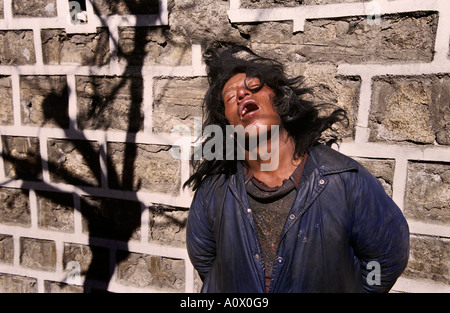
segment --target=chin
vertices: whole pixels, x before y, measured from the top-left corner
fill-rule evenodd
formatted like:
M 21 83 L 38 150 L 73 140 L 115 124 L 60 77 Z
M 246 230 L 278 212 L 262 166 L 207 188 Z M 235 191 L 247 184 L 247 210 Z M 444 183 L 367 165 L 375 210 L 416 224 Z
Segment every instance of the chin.
M 271 131 L 271 126 L 278 126 L 278 124 L 274 123 L 274 124 L 255 122 L 244 125 L 240 125 L 239 127 L 235 127 L 236 131 L 241 131 L 245 132 L 245 136 L 248 138 L 256 137 L 265 135 Z

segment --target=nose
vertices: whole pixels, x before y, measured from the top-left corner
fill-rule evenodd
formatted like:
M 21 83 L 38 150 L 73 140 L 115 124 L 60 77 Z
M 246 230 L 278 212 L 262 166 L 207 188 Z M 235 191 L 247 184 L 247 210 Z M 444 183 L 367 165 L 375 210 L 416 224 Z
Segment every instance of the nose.
M 238 103 L 244 100 L 247 96 L 251 95 L 251 91 L 243 86 L 244 87 L 240 87 L 237 91 L 237 95 Z

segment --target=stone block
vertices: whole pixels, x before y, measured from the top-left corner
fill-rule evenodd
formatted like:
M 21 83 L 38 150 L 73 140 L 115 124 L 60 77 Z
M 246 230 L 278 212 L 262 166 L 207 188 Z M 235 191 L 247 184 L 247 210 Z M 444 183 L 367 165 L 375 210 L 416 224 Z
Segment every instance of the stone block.
M 52 127 L 69 128 L 68 101 L 68 89 L 66 76 L 20 76 L 21 102 L 21 120 L 23 125 L 42 127 Z
M 12 11 L 14 16 L 35 17 L 56 17 L 57 15 L 56 0 L 12 0 Z
M 39 139 L 34 137 L 24 137 L 2 136 L 3 152 L 3 157 L 5 164 L 5 176 L 16 179 L 21 179 L 35 181 L 42 180 L 42 167 L 39 143 Z
M 138 1 L 134 0 L 120 0 L 116 1 L 100 0 L 94 0 L 93 3 L 96 12 L 100 15 L 115 15 L 144 14 L 159 14 L 159 1 L 157 0 Z
M 119 27 L 119 61 L 124 64 L 130 66 L 141 66 L 162 65 L 171 66 L 188 65 L 192 63 L 191 44 L 187 43 L 179 42 L 172 40 L 166 30 L 162 28 L 148 27 Z
M 12 91 L 11 78 L 8 76 L 0 76 L 0 126 L 6 125 L 5 126 L 14 124 L 14 118 L 12 98 Z
M 109 278 L 110 262 L 109 249 L 92 245 L 87 245 L 71 243 L 64 243 L 63 260 L 63 266 L 66 273 L 68 273 L 74 269 L 68 265 L 75 261 L 79 268 L 81 277 L 85 277 L 89 272 L 89 278 L 94 280 L 106 282 Z
M 450 286 L 450 243 L 449 239 L 430 236 L 412 235 L 411 238 L 411 244 L 410 255 L 408 265 L 403 275 L 406 277 L 413 278 L 427 279 L 442 283 L 449 284 Z
M 143 129 L 143 121 L 144 117 L 143 110 L 143 82 L 142 77 L 81 76 L 76 76 L 77 106 L 77 124 L 80 129 L 120 130 L 130 132 L 136 132 Z
M 292 7 L 302 5 L 305 0 L 241 0 L 240 3 L 240 7 L 245 8 L 260 9 L 264 8 L 285 7 Z
M 84 288 L 82 286 L 78 286 L 59 282 L 53 281 L 46 281 L 48 280 L 44 281 L 44 287 L 45 293 L 82 293 L 84 292 Z
M 42 228 L 67 232 L 74 232 L 74 210 L 73 195 L 71 194 L 36 191 L 37 199 L 38 221 L 39 228 Z
M 81 140 L 48 139 L 48 165 L 50 176 L 50 181 L 58 183 L 65 183 L 83 186 L 99 186 L 101 181 L 100 176 L 99 146 L 97 142 Z
M 376 177 L 380 182 L 388 195 L 392 198 L 393 190 L 393 182 L 395 166 L 395 161 L 393 160 L 376 159 L 362 158 L 353 158 L 360 163 L 366 168 L 368 169 L 370 173 Z
M 92 261 L 92 247 L 86 245 L 71 243 L 64 243 L 63 260 L 63 266 L 65 270 L 70 262 L 77 262 L 80 266 L 80 275 L 81 273 L 85 274 L 89 268 Z
M 194 271 L 194 285 L 193 292 L 196 293 L 201 293 L 201 288 L 202 290 L 203 283 L 198 272 L 195 269 Z
M 28 190 L 17 189 L 1 187 L 0 190 L 0 223 L 12 225 L 29 226 L 31 225 L 30 205 L 29 206 Z
M 440 145 L 450 145 L 450 107 L 447 102 L 450 95 L 450 75 L 440 75 L 412 76 L 405 77 L 401 76 L 378 77 L 373 80 L 372 106 L 369 120 L 370 134 L 369 141 L 380 141 L 411 142 L 421 144 L 434 144 L 435 140 Z
M 231 4 L 227 1 L 206 0 L 198 1 L 174 0 L 175 1 L 169 1 L 169 18 L 170 32 L 171 36 L 181 41 L 190 42 L 232 42 L 244 44 L 248 43 L 246 38 L 242 37 L 239 31 L 229 21 L 227 13 Z
M 31 65 L 36 63 L 35 51 L 33 35 L 33 30 L 0 30 L 0 65 Z
M 144 288 L 148 287 L 165 290 L 184 291 L 185 285 L 185 267 L 184 260 L 167 258 L 163 257 L 137 253 L 130 253 L 122 251 L 118 251 L 118 257 L 121 261 L 117 269 L 117 280 L 120 284 Z
M 346 110 L 349 120 L 348 126 L 337 124 L 332 128 L 337 130 L 338 136 L 342 138 L 353 138 L 355 133 L 355 127 L 357 120 L 361 82 L 360 77 L 346 76 L 338 75 L 336 67 L 329 64 L 306 64 L 297 70 L 296 75 L 304 76 L 304 86 L 311 89 L 312 95 L 305 95 L 305 98 L 318 105 L 325 104 L 331 104 L 323 106 L 322 114 L 329 114 L 333 109 L 340 108 Z M 322 136 L 329 136 L 329 130 Z
M 119 143 L 109 142 L 107 145 L 109 187 L 115 189 L 121 189 L 137 191 L 140 190 L 164 193 L 174 195 L 178 195 L 180 190 L 181 182 L 180 172 L 181 168 L 180 161 L 173 158 L 170 151 L 171 146 L 127 143 Z
M 403 61 L 431 62 L 434 54 L 434 42 L 437 30 L 438 16 L 437 12 L 413 12 L 409 13 L 386 15 L 381 16 L 379 25 L 367 22 L 367 16 L 343 18 L 338 20 L 334 19 L 326 19 L 312 20 L 305 25 L 305 30 L 303 34 L 298 34 L 295 39 L 296 43 L 300 45 L 299 54 L 312 62 L 329 61 L 340 63 L 378 63 L 382 62 L 389 63 Z
M 97 33 L 81 34 L 68 34 L 62 29 L 43 29 L 41 32 L 43 58 L 44 64 L 54 65 L 67 64 L 78 64 L 84 66 L 99 66 L 108 65 L 110 60 L 109 35 L 107 28 L 97 28 Z
M 204 97 L 206 93 L 208 84 L 206 78 L 202 77 L 190 78 L 166 78 L 158 77 L 153 80 L 153 93 L 154 97 L 153 108 L 153 126 L 152 128 L 155 133 L 160 133 L 164 132 L 171 133 L 174 127 L 178 125 L 183 125 L 188 126 L 194 136 L 194 117 L 202 118 L 202 105 Z
M 188 209 L 156 204 L 149 207 L 150 213 L 150 222 L 149 241 L 156 244 L 180 247 L 185 247 L 186 225 L 188 213 Z
M 0 263 L 8 264 L 12 265 L 14 260 L 14 243 L 13 236 L 10 235 L 0 234 Z
M 450 226 L 450 163 L 437 163 L 415 162 L 408 162 L 408 173 L 404 203 L 404 213 L 406 217 L 425 222 L 435 223 Z
M 262 8 L 285 7 L 291 7 L 303 5 L 316 5 L 331 4 L 346 3 L 350 3 L 361 2 L 361 0 L 241 0 L 240 2 L 242 8 L 258 8 L 258 9 Z
M 38 293 L 37 279 L 35 278 L 16 275 L 3 273 L 0 273 L 0 293 Z
M 118 199 L 93 197 L 86 196 L 81 198 L 81 212 L 83 216 L 83 231 L 88 232 L 90 237 L 99 237 L 128 242 L 130 240 L 140 240 L 141 212 L 141 202 Z
M 322 19 L 312 19 L 306 21 L 304 31 L 292 34 L 292 22 L 274 22 L 250 24 L 237 24 L 240 33 L 249 39 L 253 46 L 261 46 L 265 44 L 265 51 L 272 51 L 277 49 L 281 52 L 288 51 L 288 56 L 295 56 L 297 61 L 318 63 L 325 62 L 358 64 L 365 63 L 432 62 L 434 53 L 434 43 L 436 35 L 438 20 L 438 14 L 434 12 L 411 12 L 407 13 L 395 14 L 381 16 L 379 25 L 367 22 L 367 16 L 362 16 Z
M 36 270 L 53 271 L 56 269 L 56 246 L 54 241 L 31 238 L 20 237 L 20 264 L 26 267 L 36 269 Z
M 361 2 L 361 0 L 297 0 L 295 1 L 300 1 L 305 5 L 316 5 L 331 4 L 346 3 L 350 3 Z

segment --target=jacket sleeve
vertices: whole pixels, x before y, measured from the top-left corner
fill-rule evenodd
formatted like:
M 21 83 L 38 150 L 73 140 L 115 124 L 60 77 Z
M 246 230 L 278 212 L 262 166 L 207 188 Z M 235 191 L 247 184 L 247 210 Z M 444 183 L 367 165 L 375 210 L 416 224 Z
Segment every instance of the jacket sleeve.
M 354 183 L 350 188 L 351 202 L 353 206 L 353 219 L 351 237 L 352 244 L 356 257 L 359 259 L 365 291 L 370 292 L 388 292 L 407 266 L 409 254 L 409 231 L 407 223 L 401 211 L 394 202 L 386 193 L 380 182 L 368 172 L 365 168 L 361 168 Z
M 186 233 L 186 240 L 187 250 L 191 261 L 194 267 L 198 272 L 203 282 L 210 269 L 215 259 L 216 253 L 216 244 L 211 225 L 208 219 L 207 211 L 204 205 L 204 190 L 203 185 L 195 194 L 188 214 Z

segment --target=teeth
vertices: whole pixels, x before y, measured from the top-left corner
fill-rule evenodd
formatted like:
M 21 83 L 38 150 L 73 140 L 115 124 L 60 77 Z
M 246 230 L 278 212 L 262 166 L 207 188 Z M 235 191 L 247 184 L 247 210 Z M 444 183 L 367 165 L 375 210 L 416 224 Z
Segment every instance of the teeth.
M 247 108 L 244 108 L 241 113 L 242 116 L 246 114 L 247 110 Z

